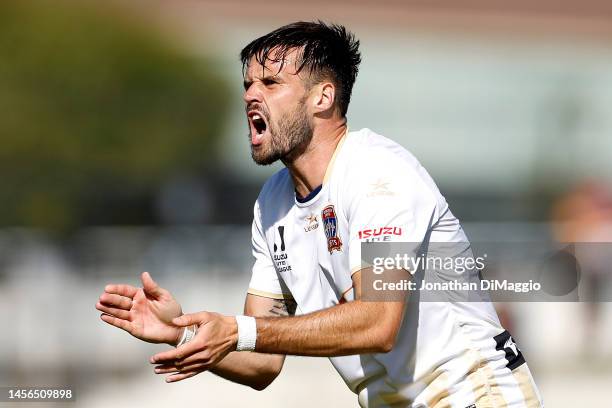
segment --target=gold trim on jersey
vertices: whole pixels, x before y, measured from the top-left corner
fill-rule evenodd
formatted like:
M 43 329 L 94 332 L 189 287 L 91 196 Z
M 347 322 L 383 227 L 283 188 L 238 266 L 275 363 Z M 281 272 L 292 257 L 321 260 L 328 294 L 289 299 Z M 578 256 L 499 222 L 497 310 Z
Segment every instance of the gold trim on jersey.
M 523 364 L 513 369 L 512 373 L 523 395 L 525 407 L 530 408 L 540 408 L 541 406 L 540 399 L 537 391 L 533 383 L 533 379 L 529 370 L 527 364 Z
M 472 368 L 469 370 L 472 372 L 467 375 L 467 379 L 471 384 L 474 397 L 474 402 L 477 408 L 507 408 L 507 403 L 503 395 L 503 392 L 496 380 L 494 371 L 483 358 L 478 350 L 472 349 L 461 357 L 467 358 Z
M 434 408 L 451 408 L 452 406 L 448 397 L 450 396 L 448 389 L 449 384 L 447 372 L 434 372 L 425 377 L 424 382 L 428 384 L 423 392 L 424 398 L 427 403 L 427 406 Z
M 472 383 L 473 387 L 473 392 L 475 400 L 475 404 L 477 408 L 507 408 L 507 403 L 504 398 L 502 390 L 496 381 L 492 368 L 485 364 L 469 375 L 468 378 Z
M 342 146 L 349 132 L 349 128 L 347 124 L 346 129 L 335 150 L 326 169 L 323 181 L 323 184 L 325 184 L 331 175 L 335 161 L 336 157 Z
M 292 295 L 286 294 L 280 294 L 269 292 L 259 290 L 251 288 L 250 287 L 247 291 L 248 294 L 274 299 L 293 299 Z

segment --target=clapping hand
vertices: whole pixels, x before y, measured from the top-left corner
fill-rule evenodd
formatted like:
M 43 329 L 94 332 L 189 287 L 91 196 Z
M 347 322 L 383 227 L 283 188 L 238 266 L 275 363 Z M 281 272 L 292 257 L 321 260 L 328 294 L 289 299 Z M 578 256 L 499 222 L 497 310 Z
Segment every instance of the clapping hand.
M 101 319 L 105 322 L 126 331 L 136 338 L 153 343 L 167 343 L 173 345 L 177 344 L 183 332 L 183 328 L 173 324 L 171 320 L 182 315 L 181 306 L 168 291 L 162 288 L 153 280 L 148 272 L 143 272 L 141 276 L 142 288 L 124 284 L 110 284 L 106 286 L 95 308 L 102 312 Z

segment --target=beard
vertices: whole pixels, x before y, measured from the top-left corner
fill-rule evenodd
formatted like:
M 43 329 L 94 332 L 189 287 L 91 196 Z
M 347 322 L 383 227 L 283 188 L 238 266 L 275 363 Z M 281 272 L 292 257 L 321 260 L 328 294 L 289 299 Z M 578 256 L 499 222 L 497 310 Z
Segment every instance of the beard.
M 269 165 L 281 159 L 284 163 L 291 162 L 305 150 L 312 138 L 313 134 L 313 127 L 311 122 L 308 117 L 305 107 L 305 101 L 301 100 L 293 111 L 283 117 L 276 123 L 272 122 L 267 111 L 262 112 L 266 117 L 268 125 L 269 138 L 268 143 L 263 143 L 258 147 L 251 146 L 251 152 L 252 158 L 257 165 Z

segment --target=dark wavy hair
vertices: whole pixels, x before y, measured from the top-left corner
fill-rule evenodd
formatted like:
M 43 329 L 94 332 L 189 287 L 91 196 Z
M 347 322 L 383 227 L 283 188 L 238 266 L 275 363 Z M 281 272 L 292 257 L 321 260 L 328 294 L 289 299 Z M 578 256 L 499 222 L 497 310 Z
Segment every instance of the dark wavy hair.
M 281 62 L 281 70 L 287 54 L 296 49 L 300 49 L 300 59 L 298 67 L 298 72 L 305 68 L 310 71 L 311 79 L 314 83 L 319 82 L 325 78 L 333 82 L 337 90 L 336 102 L 342 117 L 346 116 L 354 83 L 356 79 L 361 58 L 359 50 L 359 41 L 344 26 L 336 24 L 328 24 L 320 20 L 316 22 L 295 22 L 279 28 L 253 41 L 241 50 L 240 57 L 244 74 L 250 60 L 254 57 L 257 62 L 264 65 L 265 61 Z

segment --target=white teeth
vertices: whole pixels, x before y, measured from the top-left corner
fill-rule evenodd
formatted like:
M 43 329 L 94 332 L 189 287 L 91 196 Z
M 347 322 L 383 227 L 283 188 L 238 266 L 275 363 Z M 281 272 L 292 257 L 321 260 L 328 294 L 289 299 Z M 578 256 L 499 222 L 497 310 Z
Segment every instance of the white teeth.
M 262 117 L 258 114 L 256 114 L 252 116 L 252 119 L 255 120 L 260 120 L 261 118 Z

